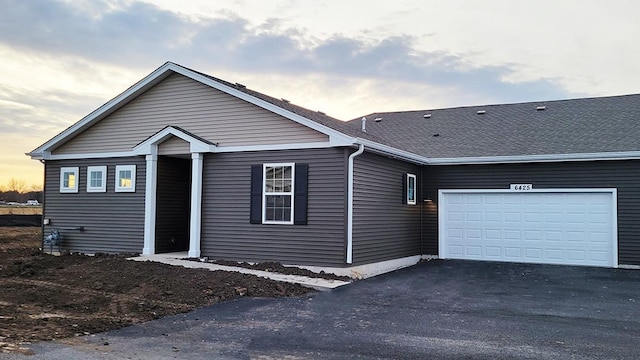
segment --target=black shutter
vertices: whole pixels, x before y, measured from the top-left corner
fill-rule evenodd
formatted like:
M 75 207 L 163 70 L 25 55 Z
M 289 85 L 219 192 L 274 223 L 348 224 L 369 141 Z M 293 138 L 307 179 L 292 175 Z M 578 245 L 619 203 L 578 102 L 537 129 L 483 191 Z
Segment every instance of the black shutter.
M 408 178 L 407 173 L 403 173 L 402 176 L 402 204 L 407 204 L 407 188 Z
M 262 202 L 263 180 L 263 165 L 251 165 L 251 190 L 250 213 L 250 224 L 262 224 Z
M 305 225 L 307 224 L 308 182 L 308 164 L 296 164 L 295 167 L 294 202 L 294 225 Z

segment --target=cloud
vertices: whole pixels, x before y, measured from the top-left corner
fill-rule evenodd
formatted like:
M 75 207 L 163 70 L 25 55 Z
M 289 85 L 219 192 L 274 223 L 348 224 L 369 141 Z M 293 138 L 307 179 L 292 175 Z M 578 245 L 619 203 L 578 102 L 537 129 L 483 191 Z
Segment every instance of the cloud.
M 12 87 L 0 84 L 0 133 L 7 135 L 14 134 L 27 135 L 33 138 L 38 138 L 40 142 L 49 137 L 51 133 L 61 130 L 62 123 L 69 125 L 82 117 L 78 110 L 85 108 L 90 104 L 101 103 L 97 98 L 68 91 L 51 89 L 39 91 L 23 88 Z
M 246 19 L 226 13 L 217 18 L 192 19 L 147 3 L 135 2 L 63 2 L 39 0 L 25 1 L 0 0 L 3 11 L 0 17 L 0 42 L 25 51 L 39 52 L 84 58 L 93 62 L 117 64 L 123 67 L 154 68 L 168 59 L 201 69 L 230 69 L 252 73 L 272 73 L 295 76 L 324 73 L 327 77 L 358 79 L 376 79 L 390 82 L 441 87 L 449 92 L 472 93 L 490 101 L 505 102 L 564 97 L 568 95 L 555 79 L 540 79 L 524 82 L 506 80 L 518 69 L 518 64 L 500 64 L 489 66 L 475 66 L 463 55 L 456 55 L 440 51 L 418 50 L 413 37 L 406 35 L 375 39 L 357 36 L 336 35 L 322 40 L 310 37 L 300 30 L 283 30 L 276 18 L 254 26 Z

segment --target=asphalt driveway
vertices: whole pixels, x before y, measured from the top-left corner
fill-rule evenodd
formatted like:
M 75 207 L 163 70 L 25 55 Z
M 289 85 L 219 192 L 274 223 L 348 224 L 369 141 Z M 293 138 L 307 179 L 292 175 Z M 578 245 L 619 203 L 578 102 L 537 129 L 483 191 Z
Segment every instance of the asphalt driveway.
M 242 299 L 116 331 L 74 339 L 69 344 L 43 343 L 31 345 L 36 354 L 28 359 L 388 359 L 513 359 L 640 359 L 640 271 L 596 268 L 437 260 L 307 297 L 287 299 Z M 9 359 L 25 357 L 16 355 L 6 355 Z

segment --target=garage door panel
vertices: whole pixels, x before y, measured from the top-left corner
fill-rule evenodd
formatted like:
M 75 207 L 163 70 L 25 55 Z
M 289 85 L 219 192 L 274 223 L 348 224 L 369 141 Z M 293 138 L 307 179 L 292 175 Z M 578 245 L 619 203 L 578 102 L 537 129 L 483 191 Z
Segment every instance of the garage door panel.
M 485 249 L 485 256 L 489 258 L 502 258 L 503 254 L 502 252 L 502 248 L 497 246 L 486 246 Z
M 480 229 L 467 229 L 466 233 L 466 237 L 471 240 L 476 239 L 481 239 L 482 237 L 482 230 Z
M 480 222 L 482 218 L 482 213 L 479 211 L 467 211 L 466 214 L 466 221 L 469 222 Z
M 486 211 L 485 214 L 485 221 L 488 222 L 500 222 L 502 221 L 502 217 L 500 212 Z
M 504 246 L 504 255 L 506 259 L 520 259 L 522 256 L 522 249 L 518 247 L 510 247 L 506 246 L 505 248 Z
M 442 257 L 451 258 L 562 264 L 608 266 L 615 266 L 615 241 L 614 192 L 561 192 L 511 192 L 497 193 L 472 190 L 470 194 L 463 191 L 452 193 L 443 192 L 439 201 L 444 218 L 441 222 L 441 248 L 443 252 Z
M 551 248 L 553 249 L 546 249 L 546 258 L 553 260 L 562 260 L 564 257 L 564 251 L 561 249 L 555 249 Z
M 487 229 L 485 232 L 485 238 L 488 240 L 502 240 L 502 231 L 499 229 Z
M 466 250 L 466 254 L 470 257 L 481 258 L 482 254 L 482 247 L 481 247 L 477 245 L 467 245 Z
M 519 241 L 522 239 L 521 232 L 520 230 L 511 229 L 507 229 L 503 232 L 505 233 L 505 238 L 506 240 Z
M 448 234 L 449 232 L 449 239 L 454 240 L 459 239 L 457 240 L 462 240 L 464 239 L 463 234 L 463 230 L 461 229 L 449 229 Z

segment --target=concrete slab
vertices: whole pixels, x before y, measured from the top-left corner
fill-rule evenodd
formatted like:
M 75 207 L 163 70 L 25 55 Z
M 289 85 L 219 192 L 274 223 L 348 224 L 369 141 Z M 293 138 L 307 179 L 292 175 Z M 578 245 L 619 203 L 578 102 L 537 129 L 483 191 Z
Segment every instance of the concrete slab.
M 216 264 L 204 262 L 199 262 L 188 260 L 182 260 L 188 257 L 187 252 L 178 252 L 174 253 L 168 253 L 149 255 L 145 255 L 129 258 L 129 260 L 138 261 L 152 261 L 177 266 L 182 266 L 188 268 L 198 268 L 207 269 L 211 271 L 219 270 L 236 272 L 253 275 L 278 281 L 293 283 L 323 291 L 332 289 L 351 283 L 347 281 L 332 280 L 295 275 L 288 275 L 277 273 Z

